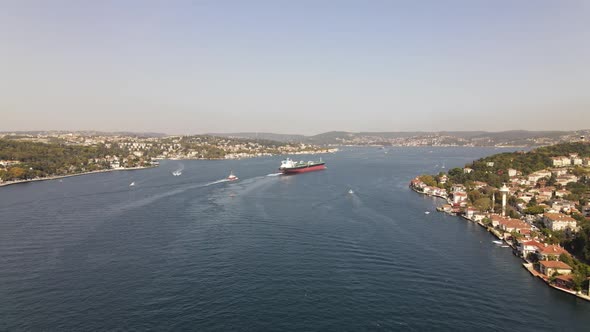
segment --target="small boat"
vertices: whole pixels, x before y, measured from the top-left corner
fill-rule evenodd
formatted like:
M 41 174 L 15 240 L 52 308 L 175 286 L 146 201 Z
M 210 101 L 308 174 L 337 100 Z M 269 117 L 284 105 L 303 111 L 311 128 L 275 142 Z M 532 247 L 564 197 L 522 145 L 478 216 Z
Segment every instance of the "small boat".
M 493 243 L 501 245 L 502 243 L 503 245 L 503 242 L 498 240 L 491 241 L 493 242 Z
M 500 247 L 505 248 L 511 247 L 508 245 L 503 245 Z
M 227 178 L 228 181 L 234 181 L 238 180 L 238 177 L 233 174 L 233 171 L 231 171 L 229 176 Z
M 354 194 L 354 191 L 351 189 L 349 189 L 348 194 Z
M 135 182 L 131 182 L 129 185 L 129 187 L 131 187 L 135 186 Z
M 180 170 L 176 170 L 178 171 L 173 171 L 172 174 L 174 176 L 178 176 L 182 175 L 182 171 Z
M 425 211 L 425 214 L 428 214 L 426 215 L 430 214 L 430 211 Z

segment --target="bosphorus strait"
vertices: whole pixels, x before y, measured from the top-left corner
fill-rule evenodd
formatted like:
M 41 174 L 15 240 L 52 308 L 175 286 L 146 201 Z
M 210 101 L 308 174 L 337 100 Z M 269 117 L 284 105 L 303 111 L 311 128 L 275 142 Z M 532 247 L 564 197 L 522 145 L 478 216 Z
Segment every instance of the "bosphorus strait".
M 277 175 L 282 156 L 235 160 L 160 161 L 160 167 L 134 171 L 104 173 L 9 186 L 0 189 L 0 330 L 89 330 L 303 331 L 424 330 L 451 331 L 516 331 L 551 330 L 586 331 L 590 325 L 590 304 L 549 288 L 525 271 L 510 249 L 492 244 L 493 237 L 481 227 L 456 217 L 432 212 L 440 201 L 419 195 L 408 189 L 408 181 L 418 174 L 439 172 L 441 166 L 460 167 L 476 158 L 512 149 L 474 148 L 344 148 L 338 153 L 322 156 L 328 169 L 297 175 Z M 239 177 L 239 181 L 224 181 L 231 170 Z M 295 158 L 312 161 L 316 156 L 302 155 Z M 183 170 L 179 177 L 170 174 L 181 166 Z

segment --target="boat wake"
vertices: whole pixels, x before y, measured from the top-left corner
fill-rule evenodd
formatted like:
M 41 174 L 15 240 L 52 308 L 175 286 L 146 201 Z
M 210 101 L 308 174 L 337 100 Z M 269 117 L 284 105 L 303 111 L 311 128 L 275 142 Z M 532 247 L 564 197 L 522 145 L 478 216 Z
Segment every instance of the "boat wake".
M 279 176 L 283 174 L 284 173 L 280 173 L 280 172 L 278 173 L 274 173 L 268 174 L 265 176 L 270 177 Z
M 208 186 L 220 183 L 229 182 L 231 181 L 227 179 L 221 179 L 219 180 L 218 180 L 204 184 L 203 186 Z

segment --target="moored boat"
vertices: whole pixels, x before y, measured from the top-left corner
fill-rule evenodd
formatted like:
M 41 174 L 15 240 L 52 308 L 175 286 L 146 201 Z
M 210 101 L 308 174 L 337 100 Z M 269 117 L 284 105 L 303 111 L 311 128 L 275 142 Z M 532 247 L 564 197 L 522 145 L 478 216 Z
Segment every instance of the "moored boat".
M 282 161 L 279 170 L 284 174 L 293 174 L 313 171 L 322 170 L 326 168 L 324 163 L 321 159 L 318 161 L 310 161 L 306 162 L 302 161 L 297 162 L 288 158 Z

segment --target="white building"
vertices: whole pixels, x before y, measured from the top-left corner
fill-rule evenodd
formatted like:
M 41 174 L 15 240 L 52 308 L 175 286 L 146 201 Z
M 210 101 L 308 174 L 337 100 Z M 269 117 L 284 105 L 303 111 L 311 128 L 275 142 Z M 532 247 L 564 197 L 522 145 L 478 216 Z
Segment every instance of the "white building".
M 561 213 L 545 213 L 543 217 L 543 221 L 545 226 L 553 231 L 561 230 L 565 230 L 576 231 L 577 229 L 577 221 L 571 217 Z

